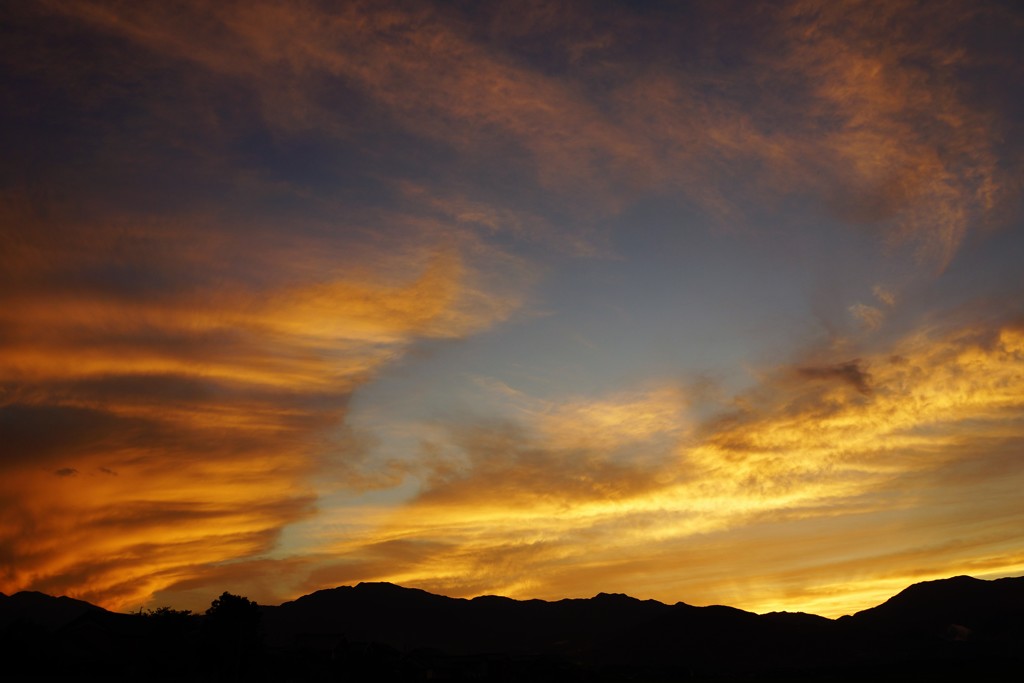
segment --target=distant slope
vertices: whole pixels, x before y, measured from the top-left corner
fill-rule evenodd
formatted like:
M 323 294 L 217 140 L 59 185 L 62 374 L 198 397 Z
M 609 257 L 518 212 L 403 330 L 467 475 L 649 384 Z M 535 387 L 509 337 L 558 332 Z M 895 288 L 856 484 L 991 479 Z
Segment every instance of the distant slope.
M 987 581 L 965 576 L 958 576 L 952 578 L 915 584 L 905 589 L 882 604 L 841 620 L 890 634 L 951 635 L 965 638 L 968 634 L 957 628 L 950 634 L 950 627 L 961 627 L 973 632 L 984 632 L 1012 627 L 1014 616 L 1024 611 L 1024 577 Z
M 536 600 L 520 601 L 494 596 L 477 597 L 471 600 L 449 598 L 385 583 L 362 583 L 354 587 L 342 587 L 320 591 L 274 608 L 265 608 L 265 627 L 269 637 L 281 645 L 302 634 L 339 634 L 352 640 L 383 642 L 402 649 L 435 648 L 455 653 L 565 651 L 647 621 L 669 610 L 668 606 L 655 601 L 642 601 L 623 595 L 600 594 L 590 599 L 569 599 L 552 602 Z
M 800 613 L 755 614 L 724 606 L 696 607 L 681 602 L 673 605 L 616 594 L 600 594 L 590 599 L 520 600 L 491 596 L 460 600 L 385 583 L 368 583 L 319 591 L 278 606 L 262 606 L 262 626 L 268 648 L 247 666 L 272 681 L 282 676 L 296 681 L 333 679 L 419 681 L 441 678 L 453 680 L 806 680 L 856 681 L 953 680 L 992 681 L 1011 680 L 1024 669 L 1024 577 L 989 581 L 958 577 L 912 585 L 879 606 L 836 620 Z M 13 658 L 55 652 L 52 671 L 76 671 L 85 657 L 94 671 L 132 671 L 158 653 L 174 652 L 175 680 L 187 680 L 220 656 L 200 617 L 168 622 L 138 615 L 115 615 L 85 602 L 35 593 L 0 596 L 0 636 L 5 638 L 4 654 Z
M 28 622 L 49 630 L 55 630 L 79 618 L 90 611 L 107 612 L 101 608 L 87 602 L 66 597 L 53 597 L 39 592 L 23 591 L 10 596 L 0 593 L 0 631 L 20 622 Z
M 1024 638 L 1022 634 L 1024 578 L 983 581 L 965 576 L 913 585 L 882 605 L 836 621 L 804 613 L 755 614 L 724 606 L 699 607 L 637 600 L 628 596 L 600 594 L 593 598 L 550 602 L 492 597 L 454 599 L 389 584 L 364 584 L 321 591 L 264 611 L 267 633 L 279 646 L 313 637 L 384 643 L 403 652 L 429 649 L 466 656 L 503 653 L 557 656 L 598 670 L 645 671 L 686 677 L 749 676 L 769 671 L 777 675 L 845 677 L 867 676 L 881 680 L 897 680 L 914 671 L 940 678 L 971 672 L 997 681 L 1004 671 L 1023 664 Z

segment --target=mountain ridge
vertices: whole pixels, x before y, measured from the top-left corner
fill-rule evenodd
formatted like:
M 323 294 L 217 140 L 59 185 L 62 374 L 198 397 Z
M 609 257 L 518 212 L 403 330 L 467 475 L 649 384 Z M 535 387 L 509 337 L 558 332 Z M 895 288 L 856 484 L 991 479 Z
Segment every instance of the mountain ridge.
M 311 601 L 323 600 L 327 596 L 339 596 L 351 591 L 351 595 L 362 600 L 401 596 L 406 599 L 414 598 L 423 602 L 450 601 L 468 604 L 490 602 L 521 605 L 538 604 L 554 605 L 580 603 L 633 604 L 658 605 L 666 608 L 679 606 L 697 609 L 721 608 L 764 617 L 782 615 L 803 615 L 834 622 L 859 618 L 912 603 L 922 603 L 922 597 L 935 598 L 937 590 L 950 597 L 954 588 L 961 593 L 969 593 L 975 600 L 980 596 L 989 604 L 995 596 L 987 586 L 1011 586 L 1012 605 L 1024 607 L 1024 577 L 1005 577 L 987 580 L 965 575 L 952 577 L 918 582 L 910 585 L 879 604 L 848 615 L 831 618 L 804 611 L 774 611 L 759 613 L 724 604 L 695 605 L 681 601 L 670 603 L 648 598 L 643 600 L 625 593 L 600 591 L 591 597 L 571 597 L 549 600 L 538 598 L 519 599 L 495 594 L 487 594 L 470 597 L 454 597 L 389 582 L 359 582 L 354 585 L 342 585 L 330 588 L 320 589 L 276 605 L 260 605 L 261 608 L 283 608 Z M 84 600 L 68 596 L 56 596 L 33 590 L 24 590 L 8 595 L 0 591 L 0 606 L 7 608 L 14 604 L 26 609 L 34 603 L 44 604 L 51 600 L 49 607 L 59 604 L 71 609 L 87 609 L 116 613 Z
M 294 680 L 321 680 L 335 676 L 402 681 L 449 680 L 765 680 L 800 678 L 806 680 L 906 680 L 920 675 L 932 680 L 1006 680 L 1006 673 L 1024 668 L 1024 576 L 988 581 L 968 576 L 913 584 L 877 606 L 835 619 L 802 612 L 755 613 L 724 605 L 695 606 L 682 602 L 667 604 L 614 592 L 552 601 L 515 599 L 494 595 L 454 598 L 385 582 L 369 582 L 320 590 L 277 605 L 259 606 L 255 613 L 261 622 L 262 640 L 250 644 L 255 671 L 274 671 Z M 15 658 L 54 649 L 73 667 L 91 660 L 99 669 L 124 660 L 170 650 L 181 675 L 169 680 L 190 680 L 204 661 L 208 666 L 230 620 L 178 613 L 118 614 L 72 598 L 25 592 L 0 597 L 0 654 Z M 309 676 L 291 670 L 307 668 Z

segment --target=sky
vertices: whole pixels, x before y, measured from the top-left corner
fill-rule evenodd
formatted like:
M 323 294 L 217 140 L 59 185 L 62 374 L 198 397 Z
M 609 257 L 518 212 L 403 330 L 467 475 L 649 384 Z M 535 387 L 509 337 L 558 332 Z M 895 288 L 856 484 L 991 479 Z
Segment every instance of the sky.
M 556 599 L 615 592 L 672 603 L 727 604 L 753 611 L 802 610 L 833 617 L 875 605 L 913 582 L 964 574 L 985 578 L 1024 575 L 1024 12 L 1015 1 L 538 2 L 128 2 L 41 0 L 0 8 L 0 589 L 60 593 L 124 611 L 165 605 L 200 610 L 225 589 L 269 605 L 333 586 L 384 580 L 445 595 Z

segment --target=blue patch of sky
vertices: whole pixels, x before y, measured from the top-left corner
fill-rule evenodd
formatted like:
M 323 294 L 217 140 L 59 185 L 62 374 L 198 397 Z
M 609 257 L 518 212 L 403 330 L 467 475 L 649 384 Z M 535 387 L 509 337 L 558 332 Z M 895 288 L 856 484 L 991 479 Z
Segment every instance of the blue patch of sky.
M 521 404 L 493 388 L 497 382 L 534 399 L 558 402 L 586 396 L 597 399 L 620 392 L 641 390 L 665 383 L 683 386 L 708 379 L 731 396 L 755 381 L 751 369 L 787 361 L 823 334 L 818 312 L 820 289 L 827 289 L 838 324 L 850 325 L 848 306 L 871 295 L 871 285 L 889 269 L 874 237 L 838 225 L 806 221 L 797 227 L 738 232 L 712 227 L 704 216 L 668 201 L 643 203 L 615 218 L 611 226 L 615 256 L 591 260 L 554 255 L 526 313 L 470 339 L 425 342 L 354 394 L 349 424 L 375 433 L 380 440 L 377 451 L 390 457 L 414 456 L 421 433 L 415 425 L 445 425 L 477 420 L 522 420 Z

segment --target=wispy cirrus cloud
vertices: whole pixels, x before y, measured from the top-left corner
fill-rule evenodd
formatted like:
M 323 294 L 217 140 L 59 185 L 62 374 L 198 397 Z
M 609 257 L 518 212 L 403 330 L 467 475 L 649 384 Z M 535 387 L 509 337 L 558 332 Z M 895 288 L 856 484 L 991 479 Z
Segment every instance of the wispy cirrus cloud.
M 748 35 L 747 44 L 719 45 L 690 34 L 693 28 L 655 26 L 659 18 L 612 8 L 585 21 L 600 38 L 588 59 L 569 28 L 586 13 L 573 5 L 506 25 L 495 20 L 486 36 L 478 34 L 479 19 L 427 4 L 414 10 L 352 2 L 332 13 L 309 6 L 249 5 L 186 5 L 178 12 L 151 5 L 115 9 L 104 3 L 51 4 L 52 11 L 238 83 L 258 95 L 266 123 L 290 132 L 305 129 L 347 140 L 346 127 L 377 112 L 414 135 L 449 146 L 486 174 L 481 157 L 501 156 L 520 187 L 535 184 L 550 196 L 569 199 L 574 220 L 620 208 L 644 194 L 679 193 L 722 220 L 743 223 L 754 205 L 778 206 L 782 198 L 817 202 L 842 222 L 879 230 L 888 244 L 913 243 L 922 259 L 940 269 L 947 265 L 972 225 L 986 225 L 1007 195 L 1017 192 L 999 146 L 1002 123 L 974 104 L 960 85 L 959 73 L 1000 57 L 981 49 L 974 38 L 989 25 L 1020 20 L 994 6 L 957 5 L 940 10 L 893 2 L 885 10 L 860 2 L 820 4 L 792 2 L 775 8 L 694 11 L 718 30 Z M 557 78 L 532 67 L 530 47 L 517 53 L 510 38 L 524 21 L 558 35 L 548 46 L 565 61 Z M 650 31 L 670 32 L 676 41 L 696 41 L 682 57 L 657 50 L 633 51 Z M 599 30 L 614 19 L 624 27 L 617 36 Z M 357 109 L 339 118 L 336 106 L 355 102 Z M 721 59 L 720 66 L 708 69 L 708 58 Z
M 535 402 L 519 425 L 479 423 L 453 431 L 447 443 L 434 443 L 427 450 L 422 492 L 401 509 L 368 517 L 367 538 L 356 535 L 329 548 L 335 560 L 310 575 L 309 587 L 329 585 L 352 572 L 461 595 L 495 592 L 526 597 L 581 595 L 644 583 L 648 595 L 670 601 L 684 595 L 695 602 L 727 602 L 753 609 L 815 609 L 833 616 L 853 610 L 903 583 L 940 576 L 965 562 L 988 574 L 1018 571 L 1022 564 L 1011 526 L 1016 512 L 1013 490 L 1021 474 L 1016 451 L 1024 439 L 1019 420 L 1024 347 L 1019 324 L 1009 322 L 994 329 L 959 327 L 917 333 L 856 361 L 828 362 L 819 354 L 766 373 L 755 388 L 736 397 L 721 417 L 683 429 L 677 416 L 686 411 L 684 397 L 675 390 L 554 406 L 547 400 Z M 949 529 L 982 525 L 992 532 L 967 544 L 947 542 Z M 382 551 L 380 538 L 410 550 L 401 561 L 365 564 Z M 661 453 L 660 457 L 622 457 L 621 445 L 637 454 Z M 617 424 L 630 425 L 622 440 L 615 437 Z M 530 399 L 517 393 L 511 398 L 523 407 Z M 864 577 L 841 590 L 852 573 Z M 880 544 L 877 529 L 886 529 L 887 540 Z
M 386 578 L 464 594 L 480 591 L 555 596 L 592 581 L 595 593 L 643 576 L 663 599 L 678 599 L 686 586 L 725 597 L 716 575 L 747 527 L 773 538 L 772 516 L 811 526 L 786 547 L 813 547 L 835 530 L 852 535 L 855 515 L 882 515 L 882 497 L 914 480 L 923 498 L 950 496 L 943 477 L 963 476 L 990 493 L 1017 474 L 1021 336 L 1016 322 L 910 332 L 885 348 L 839 345 L 768 369 L 709 422 L 687 412 L 698 400 L 671 386 L 587 396 L 509 398 L 515 419 L 451 421 L 399 461 L 377 461 L 345 421 L 350 398 L 422 340 L 459 339 L 493 328 L 524 307 L 532 280 L 561 257 L 614 257 L 608 224 L 634 205 L 655 197 L 692 208 L 733 231 L 864 230 L 890 255 L 907 246 L 931 275 L 948 268 L 969 236 L 987 230 L 1019 188 L 1011 109 L 987 106 L 986 98 L 1021 79 L 1020 65 L 987 36 L 1017 36 L 1020 14 L 994 3 L 789 2 L 767 7 L 699 2 L 678 15 L 663 9 L 534 3 L 519 11 L 430 4 L 126 3 L 49 1 L 10 10 L 0 60 L 15 76 L 1 93 L 11 162 L 0 169 L 0 426 L 4 431 L 0 591 L 39 587 L 121 606 L 230 577 L 273 595 L 355 579 Z M 311 516 L 330 477 L 342 489 L 401 488 L 381 508 L 359 507 L 351 535 L 269 558 L 284 529 Z M 969 554 L 935 543 L 935 566 L 1019 567 L 1002 526 Z M 815 564 L 825 576 L 890 564 L 899 580 L 923 570 L 911 551 L 875 556 L 859 544 L 850 559 Z M 875 287 L 874 298 L 840 306 L 871 333 L 882 331 L 904 291 Z M 769 542 L 749 542 L 795 599 L 809 594 Z M 951 529 L 1006 512 L 1008 501 L 994 493 L 977 509 L 951 504 L 963 516 Z M 259 582 L 251 574 L 277 565 L 295 574 L 294 590 Z M 986 458 L 969 458 L 970 446 L 984 441 Z M 845 604 L 836 579 L 830 610 Z M 702 577 L 679 578 L 684 561 Z M 910 524 L 926 537 L 932 520 Z
M 460 337 L 496 324 L 521 306 L 516 289 L 495 290 L 477 270 L 483 251 L 468 253 L 451 241 L 387 252 L 378 247 L 373 272 L 351 259 L 374 249 L 364 241 L 354 254 L 334 243 L 332 267 L 308 269 L 308 263 L 280 264 L 272 273 L 259 270 L 267 247 L 239 235 L 236 227 L 195 215 L 194 241 L 167 240 L 161 224 L 146 225 L 146 217 L 128 216 L 94 225 L 41 225 L 9 202 L 8 245 L 0 321 L 0 425 L 3 429 L 3 591 L 27 588 L 73 594 L 114 607 L 143 603 L 155 590 L 187 580 L 219 563 L 268 554 L 284 527 L 313 513 L 316 495 L 310 477 L 329 470 L 339 477 L 338 486 L 371 486 L 371 478 L 345 475 L 352 468 L 342 427 L 350 394 L 419 339 Z M 61 231 L 70 239 L 57 245 L 48 241 Z

